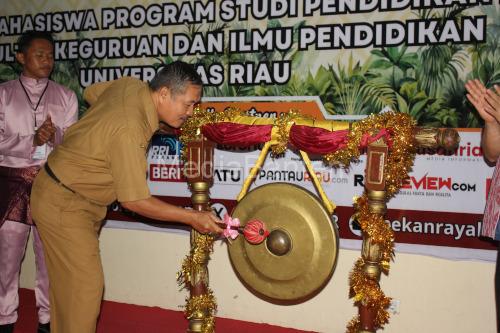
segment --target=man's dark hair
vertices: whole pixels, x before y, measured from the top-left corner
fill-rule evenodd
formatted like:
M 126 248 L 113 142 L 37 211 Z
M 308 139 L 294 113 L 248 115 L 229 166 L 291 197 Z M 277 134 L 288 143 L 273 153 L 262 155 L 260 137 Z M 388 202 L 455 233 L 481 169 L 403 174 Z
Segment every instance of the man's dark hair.
M 50 32 L 42 31 L 35 31 L 31 30 L 23 33 L 19 38 L 17 42 L 18 48 L 17 52 L 21 53 L 25 53 L 31 45 L 32 41 L 36 39 L 44 39 L 48 41 L 54 46 L 54 40 L 52 35 Z
M 185 91 L 187 85 L 190 84 L 200 86 L 204 85 L 200 76 L 192 65 L 181 61 L 176 61 L 164 66 L 154 77 L 149 84 L 150 88 L 154 91 L 156 91 L 163 87 L 165 87 L 169 89 L 172 95 L 176 95 Z

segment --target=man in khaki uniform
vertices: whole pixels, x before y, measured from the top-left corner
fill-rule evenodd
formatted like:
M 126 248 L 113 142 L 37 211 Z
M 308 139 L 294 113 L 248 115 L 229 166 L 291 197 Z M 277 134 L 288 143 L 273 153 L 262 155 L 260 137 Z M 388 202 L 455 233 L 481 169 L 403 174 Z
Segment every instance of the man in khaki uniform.
M 192 115 L 195 105 L 200 101 L 202 89 L 201 79 L 192 66 L 182 62 L 175 62 L 164 67 L 149 84 L 133 78 L 122 78 L 114 81 L 95 84 L 85 90 L 84 96 L 91 106 L 83 118 L 67 130 L 63 142 L 50 154 L 46 166 L 35 179 L 31 197 L 32 210 L 45 250 L 50 283 L 52 333 L 90 333 L 96 331 L 96 323 L 100 308 L 104 282 L 99 250 L 98 232 L 108 205 L 117 200 L 127 209 L 148 217 L 164 221 L 177 221 L 191 226 L 202 233 L 223 231 L 216 224 L 222 222 L 211 213 L 188 210 L 168 204 L 151 196 L 147 185 L 146 174 L 147 169 L 146 152 L 150 138 L 158 128 L 160 120 L 175 128 L 180 127 L 187 118 Z

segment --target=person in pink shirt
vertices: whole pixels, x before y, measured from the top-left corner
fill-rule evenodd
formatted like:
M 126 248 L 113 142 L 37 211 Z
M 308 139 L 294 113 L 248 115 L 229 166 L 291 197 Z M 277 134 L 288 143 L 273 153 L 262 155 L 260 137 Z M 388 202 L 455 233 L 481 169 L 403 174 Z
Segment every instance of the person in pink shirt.
M 35 255 L 36 269 L 35 291 L 39 322 L 38 333 L 50 332 L 49 285 L 41 240 L 31 217 L 29 199 L 33 180 L 55 145 L 61 143 L 64 131 L 78 119 L 78 103 L 75 92 L 48 79 L 54 67 L 54 41 L 51 34 L 46 32 L 28 31 L 19 38 L 16 59 L 22 66 L 23 70 L 19 78 L 0 84 L 0 305 L 0 333 L 12 333 L 18 317 L 17 310 L 19 303 L 18 294 L 20 269 L 30 231 L 33 231 L 33 247 Z
M 500 122 L 500 87 L 495 85 L 493 89 L 488 89 L 477 79 L 466 82 L 467 97 L 476 109 L 481 117 L 484 121 L 484 127 L 482 131 L 481 145 L 485 159 L 490 164 L 494 164 L 495 167 L 484 213 L 481 234 L 498 241 L 499 249 L 497 257 L 495 276 L 495 293 L 498 331 L 500 332 Z

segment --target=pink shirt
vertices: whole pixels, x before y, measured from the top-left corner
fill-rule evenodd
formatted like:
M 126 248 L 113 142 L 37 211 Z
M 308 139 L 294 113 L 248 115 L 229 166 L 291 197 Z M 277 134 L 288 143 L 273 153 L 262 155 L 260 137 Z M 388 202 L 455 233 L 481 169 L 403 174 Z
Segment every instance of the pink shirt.
M 482 235 L 492 238 L 495 238 L 495 231 L 500 218 L 500 156 L 496 163 L 496 164 L 491 183 L 487 202 L 484 213 L 482 231 Z
M 33 159 L 34 148 L 33 143 L 35 128 L 35 117 L 37 126 L 41 126 L 49 114 L 52 122 L 56 126 L 55 145 L 61 143 L 64 131 L 78 119 L 78 103 L 75 93 L 71 90 L 48 79 L 42 79 L 38 80 L 21 75 L 20 78 L 0 84 L 0 166 L 15 168 L 21 168 L 40 165 L 44 163 L 46 159 Z M 48 142 L 46 158 L 52 149 L 52 145 Z M 21 80 L 28 94 L 28 98 L 19 80 Z M 39 105 L 35 113 L 33 109 L 40 100 Z M 39 100 L 47 84 L 47 90 Z

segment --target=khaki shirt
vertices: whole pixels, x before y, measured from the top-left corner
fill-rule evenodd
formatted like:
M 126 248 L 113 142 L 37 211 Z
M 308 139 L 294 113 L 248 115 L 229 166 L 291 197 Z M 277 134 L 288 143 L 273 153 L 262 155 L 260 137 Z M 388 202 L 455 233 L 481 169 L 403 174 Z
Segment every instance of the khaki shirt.
M 146 176 L 147 170 L 146 152 L 150 138 L 158 128 L 159 120 L 147 83 L 134 78 L 126 77 L 113 81 L 94 84 L 85 90 L 84 97 L 91 106 L 83 117 L 66 131 L 63 142 L 49 155 L 48 164 L 61 182 L 86 198 L 100 205 L 108 205 L 117 200 L 121 202 L 140 200 L 150 197 Z

